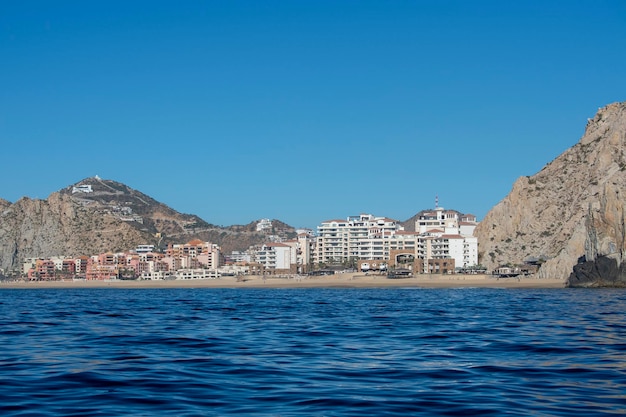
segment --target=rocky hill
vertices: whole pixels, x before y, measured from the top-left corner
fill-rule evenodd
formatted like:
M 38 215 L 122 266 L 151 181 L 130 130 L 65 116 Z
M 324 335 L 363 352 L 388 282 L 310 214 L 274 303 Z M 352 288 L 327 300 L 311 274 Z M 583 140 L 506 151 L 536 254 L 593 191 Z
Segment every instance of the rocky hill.
M 481 263 L 491 269 L 506 264 L 520 264 L 529 259 L 542 261 L 538 277 L 555 277 L 567 280 L 570 286 L 610 285 L 619 286 L 626 284 L 626 269 L 623 264 L 626 245 L 626 216 L 624 210 L 626 191 L 626 103 L 614 103 L 599 110 L 595 117 L 588 121 L 584 135 L 577 144 L 567 150 L 535 175 L 519 178 L 514 184 L 511 192 L 487 214 L 474 232 L 478 238 Z
M 271 231 L 282 237 L 295 236 L 295 229 L 281 222 L 273 221 L 273 230 L 258 232 L 256 228 L 257 221 L 245 226 L 220 227 L 208 223 L 198 216 L 180 213 L 142 193 L 118 182 L 92 177 L 53 193 L 45 200 L 23 198 L 14 203 L 0 199 L 0 268 L 6 271 L 17 270 L 25 257 L 73 256 L 94 254 L 105 251 L 121 251 L 131 249 L 140 244 L 152 244 L 163 247 L 169 242 L 182 243 L 198 238 L 220 244 L 224 253 L 234 250 L 246 250 L 249 246 L 266 242 Z

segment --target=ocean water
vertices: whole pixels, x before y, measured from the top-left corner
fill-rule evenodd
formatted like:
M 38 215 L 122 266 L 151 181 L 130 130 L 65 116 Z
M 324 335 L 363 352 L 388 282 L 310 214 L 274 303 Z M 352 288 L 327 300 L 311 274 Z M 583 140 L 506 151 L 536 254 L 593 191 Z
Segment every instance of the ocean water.
M 222 416 L 226 415 L 297 416 L 519 415 L 550 416 L 626 414 L 626 290 L 557 289 L 545 290 L 463 289 L 58 289 L 10 290 L 0 290 L 0 416 Z

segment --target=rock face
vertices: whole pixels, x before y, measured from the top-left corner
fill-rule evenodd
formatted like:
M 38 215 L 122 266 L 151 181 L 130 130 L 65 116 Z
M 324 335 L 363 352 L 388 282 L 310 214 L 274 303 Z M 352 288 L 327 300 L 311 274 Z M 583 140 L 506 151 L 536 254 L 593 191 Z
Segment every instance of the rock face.
M 138 191 L 118 182 L 93 177 L 51 194 L 45 201 L 23 198 L 12 204 L 0 198 L 0 269 L 8 272 L 19 269 L 25 257 L 71 256 L 90 255 L 108 251 L 123 251 L 132 249 L 141 244 L 152 244 L 163 247 L 169 242 L 182 243 L 198 238 L 222 245 L 223 252 L 246 249 L 251 245 L 261 243 L 269 239 L 265 233 L 254 233 L 256 221 L 247 226 L 219 227 L 208 223 L 195 215 L 182 214 Z M 296 231 L 289 226 L 277 222 L 281 227 L 280 231 L 288 234 Z
M 519 178 L 508 195 L 490 211 L 476 229 L 475 234 L 478 238 L 480 262 L 490 269 L 506 264 L 520 264 L 530 259 L 539 260 L 542 264 L 537 275 L 541 278 L 560 278 L 568 281 L 569 286 L 620 285 L 626 282 L 624 255 L 626 248 L 626 220 L 624 209 L 626 186 L 626 103 L 614 103 L 599 110 L 595 117 L 588 121 L 585 133 L 578 143 L 566 151 L 533 176 Z
M 148 232 L 141 230 L 126 222 L 121 221 L 110 214 L 100 212 L 84 206 L 74 200 L 70 195 L 61 193 L 52 193 L 47 200 L 36 200 L 24 198 L 9 206 L 5 207 L 0 215 L 0 267 L 6 271 L 14 270 L 27 257 L 44 257 L 64 255 L 76 256 L 126 248 L 134 248 L 137 244 L 152 242 L 154 237 Z

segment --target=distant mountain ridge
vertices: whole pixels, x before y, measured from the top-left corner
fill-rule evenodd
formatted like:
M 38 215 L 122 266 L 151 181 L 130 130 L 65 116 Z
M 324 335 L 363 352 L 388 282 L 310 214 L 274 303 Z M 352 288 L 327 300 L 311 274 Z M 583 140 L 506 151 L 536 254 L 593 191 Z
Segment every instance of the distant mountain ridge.
M 257 221 L 248 224 L 223 227 L 211 224 L 195 215 L 181 213 L 126 185 L 115 181 L 102 179 L 96 176 L 84 179 L 57 192 L 52 193 L 48 198 L 43 200 L 24 197 L 13 203 L 0 199 L 0 267 L 6 271 L 18 270 L 23 259 L 28 257 L 73 256 L 94 254 L 106 251 L 122 251 L 132 249 L 140 244 L 152 244 L 163 247 L 168 243 L 183 243 L 196 238 L 219 244 L 225 254 L 234 250 L 244 250 L 253 245 L 261 244 L 268 240 L 268 232 L 260 232 L 256 230 Z M 272 232 L 286 238 L 295 236 L 295 228 L 274 219 Z

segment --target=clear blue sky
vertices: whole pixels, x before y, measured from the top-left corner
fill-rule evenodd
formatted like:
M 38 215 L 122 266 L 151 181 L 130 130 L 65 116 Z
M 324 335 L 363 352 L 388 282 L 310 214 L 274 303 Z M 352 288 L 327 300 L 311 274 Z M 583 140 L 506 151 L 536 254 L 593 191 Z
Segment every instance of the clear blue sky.
M 111 1 L 5 1 L 0 4 L 0 197 L 13 202 L 23 196 L 45 198 L 51 193 L 92 175 L 125 183 L 182 212 L 196 214 L 209 222 L 222 225 L 243 224 L 263 217 L 277 218 L 297 227 L 314 227 L 324 220 L 365 213 L 405 220 L 421 210 L 433 207 L 436 194 L 441 206 L 477 215 L 479 220 L 508 193 L 517 177 L 534 174 L 581 138 L 587 119 L 607 103 L 626 100 L 626 3 L 622 0 L 566 1 L 323 1 Z

